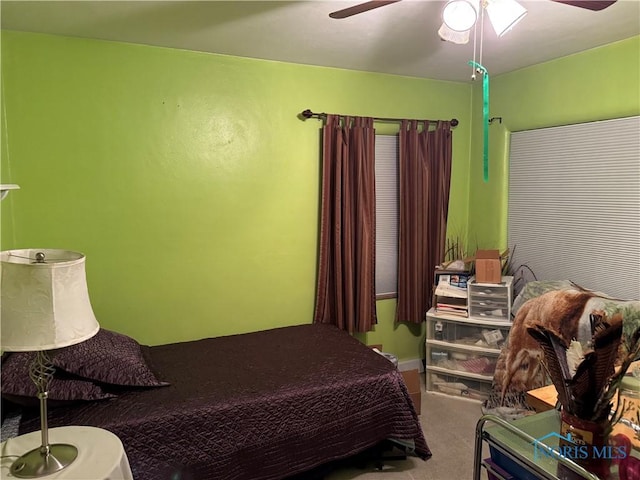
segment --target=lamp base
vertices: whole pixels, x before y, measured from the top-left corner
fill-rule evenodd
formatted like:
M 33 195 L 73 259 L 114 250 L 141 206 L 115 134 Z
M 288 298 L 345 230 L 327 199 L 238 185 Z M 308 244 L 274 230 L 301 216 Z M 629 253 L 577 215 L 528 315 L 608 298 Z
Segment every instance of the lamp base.
M 49 454 L 43 454 L 41 446 L 26 453 L 13 462 L 10 468 L 11 474 L 17 478 L 37 478 L 57 472 L 63 469 L 72 463 L 76 458 L 78 454 L 78 450 L 75 446 L 67 444 L 53 444 L 49 446 Z

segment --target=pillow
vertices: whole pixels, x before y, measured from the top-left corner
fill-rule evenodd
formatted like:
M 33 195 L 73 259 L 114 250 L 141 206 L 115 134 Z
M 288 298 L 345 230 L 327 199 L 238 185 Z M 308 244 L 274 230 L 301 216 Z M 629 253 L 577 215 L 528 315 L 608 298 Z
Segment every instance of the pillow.
M 52 362 L 58 368 L 88 380 L 113 385 L 139 387 L 150 387 L 165 386 L 169 383 L 160 381 L 152 371 L 143 355 L 141 347 L 136 340 L 125 335 L 104 329 L 100 329 L 96 335 L 84 342 L 60 349 L 53 355 Z
M 4 398 L 14 403 L 25 406 L 34 406 L 38 405 L 36 386 L 29 376 L 29 367 L 36 354 L 31 352 L 18 352 L 8 354 L 2 363 L 1 376 L 1 391 Z M 115 395 L 105 392 L 97 385 L 90 381 L 71 377 L 63 372 L 60 374 L 56 373 L 49 383 L 48 392 L 48 405 L 55 406 L 58 401 L 62 404 L 77 401 L 90 401 L 106 399 L 115 397 Z

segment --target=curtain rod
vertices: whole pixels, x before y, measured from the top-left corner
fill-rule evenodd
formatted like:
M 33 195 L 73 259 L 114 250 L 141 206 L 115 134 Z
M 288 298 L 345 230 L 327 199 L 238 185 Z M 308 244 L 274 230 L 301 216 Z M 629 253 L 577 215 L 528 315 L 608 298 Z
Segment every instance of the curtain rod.
M 325 113 L 315 113 L 308 109 L 307 109 L 300 113 L 303 120 L 310 118 L 326 118 L 327 114 Z M 399 122 L 404 119 L 396 118 L 374 117 L 373 118 L 374 121 L 387 122 Z M 460 122 L 455 118 L 450 121 L 452 127 L 456 127 Z M 435 120 L 418 120 L 423 121 L 435 122 Z

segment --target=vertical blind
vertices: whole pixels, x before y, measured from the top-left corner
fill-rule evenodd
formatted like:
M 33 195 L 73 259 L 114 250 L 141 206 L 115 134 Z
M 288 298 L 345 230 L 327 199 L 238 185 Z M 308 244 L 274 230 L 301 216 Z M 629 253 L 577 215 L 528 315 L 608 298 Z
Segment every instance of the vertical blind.
M 388 297 L 397 295 L 397 271 L 398 235 L 398 135 L 376 135 L 375 148 L 375 177 L 376 199 L 376 270 L 375 274 L 376 288 L 376 295 Z
M 596 290 L 621 299 L 640 299 L 640 116 L 616 119 L 512 133 L 511 138 L 508 213 L 508 239 L 510 248 L 514 251 L 514 266 L 528 265 L 539 280 L 570 280 L 586 288 Z

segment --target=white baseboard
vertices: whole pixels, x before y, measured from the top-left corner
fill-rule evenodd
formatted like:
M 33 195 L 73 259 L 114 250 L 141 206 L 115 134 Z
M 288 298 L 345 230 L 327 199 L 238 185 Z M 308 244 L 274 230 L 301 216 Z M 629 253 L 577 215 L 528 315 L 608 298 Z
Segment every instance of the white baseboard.
M 398 371 L 404 371 L 418 369 L 421 374 L 424 370 L 423 363 L 421 359 L 412 359 L 410 360 L 398 361 Z

